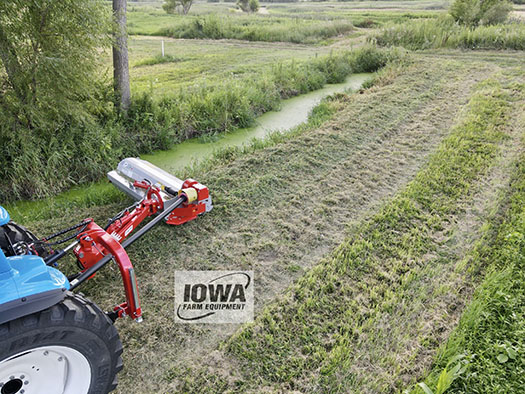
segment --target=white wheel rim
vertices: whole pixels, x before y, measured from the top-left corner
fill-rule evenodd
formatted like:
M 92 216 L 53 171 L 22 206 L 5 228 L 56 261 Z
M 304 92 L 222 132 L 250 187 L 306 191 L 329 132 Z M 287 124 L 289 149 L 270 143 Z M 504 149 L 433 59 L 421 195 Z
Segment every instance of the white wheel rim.
M 84 394 L 88 392 L 91 380 L 91 367 L 86 357 L 73 348 L 61 346 L 46 346 L 32 349 L 19 353 L 0 362 L 0 394 Z

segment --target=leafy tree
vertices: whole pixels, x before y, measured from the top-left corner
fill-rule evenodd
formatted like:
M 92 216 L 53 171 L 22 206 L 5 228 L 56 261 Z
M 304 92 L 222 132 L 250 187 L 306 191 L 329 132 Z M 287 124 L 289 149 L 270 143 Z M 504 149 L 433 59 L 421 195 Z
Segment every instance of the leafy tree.
M 57 168 L 73 161 L 87 161 L 79 154 L 102 142 L 98 136 L 89 142 L 87 129 L 91 129 L 95 122 L 94 114 L 108 113 L 107 101 L 101 99 L 105 89 L 100 76 L 100 49 L 110 45 L 110 15 L 102 0 L 11 0 L 0 2 L 0 150 L 0 198 L 40 196 L 53 191 L 53 181 L 61 182 L 71 178 L 68 170 L 58 174 Z M 70 150 L 63 148 L 68 143 Z M 62 188 L 62 183 L 55 188 Z
M 98 69 L 99 48 L 109 43 L 103 33 L 108 29 L 108 19 L 101 0 L 77 0 L 11 0 L 0 2 L 0 67 L 5 72 L 0 72 L 0 107 L 3 113 L 9 117 L 12 127 L 23 126 L 31 129 L 52 119 L 58 120 L 71 114 L 72 110 L 83 112 L 83 102 L 94 94 L 93 87 Z
M 511 3 L 507 0 L 455 0 L 451 8 L 450 13 L 458 23 L 469 26 L 488 25 L 496 24 L 504 22 L 507 19 L 512 7 Z
M 259 9 L 259 1 L 257 0 L 237 0 L 237 4 L 242 11 L 247 12 L 257 12 Z
M 187 15 L 193 3 L 193 0 L 165 0 L 163 5 L 163 9 L 169 14 L 174 14 L 172 13 L 178 12 L 184 15 Z

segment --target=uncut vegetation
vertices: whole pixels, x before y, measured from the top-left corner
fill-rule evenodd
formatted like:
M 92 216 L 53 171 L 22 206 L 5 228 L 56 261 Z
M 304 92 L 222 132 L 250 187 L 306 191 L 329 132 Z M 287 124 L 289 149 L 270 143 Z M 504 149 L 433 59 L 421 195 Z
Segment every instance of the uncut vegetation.
M 4 202 L 15 198 L 40 197 L 55 194 L 73 183 L 98 179 L 107 170 L 113 167 L 121 157 L 132 156 L 158 149 L 167 149 L 176 143 L 192 137 L 221 133 L 237 127 L 250 126 L 259 114 L 278 108 L 281 99 L 318 89 L 327 83 L 342 82 L 350 73 L 373 72 L 401 55 L 398 51 L 378 49 L 372 46 L 354 51 L 339 53 L 305 62 L 281 64 L 267 70 L 256 80 L 238 80 L 233 78 L 219 86 L 203 87 L 183 91 L 154 101 L 147 93 L 134 98 L 126 118 L 116 117 L 115 113 L 106 110 L 93 115 L 98 120 L 78 129 L 83 139 L 77 140 L 72 132 L 68 138 L 60 140 L 42 138 L 37 134 L 33 134 L 31 139 L 23 140 L 28 147 L 16 158 L 4 157 L 0 187 L 0 197 Z M 64 132 L 71 131 L 66 122 Z M 83 157 L 80 162 L 75 157 Z M 86 156 L 90 162 L 86 166 Z M 76 153 L 79 148 L 83 154 Z M 30 160 L 28 165 L 22 164 Z M 84 139 L 85 143 L 78 143 Z
M 405 2 L 398 11 L 383 11 L 382 7 L 391 7 L 391 2 L 343 2 L 331 3 L 303 2 L 265 4 L 269 14 L 251 14 L 235 13 L 233 3 L 196 4 L 187 16 L 167 15 L 160 9 L 150 6 L 130 7 L 128 27 L 131 35 L 162 35 L 167 34 L 174 37 L 199 38 L 205 37 L 202 27 L 207 24 L 206 38 L 228 37 L 237 38 L 246 35 L 251 41 L 259 38 L 264 41 L 287 41 L 292 39 L 296 42 L 314 42 L 339 35 L 345 29 L 350 32 L 354 30 L 352 26 L 369 28 L 389 22 L 401 23 L 420 18 L 432 18 L 437 15 L 435 11 L 424 10 L 426 6 L 430 10 L 441 10 L 444 4 L 436 1 L 422 2 L 410 2 L 408 7 Z M 301 34 L 291 31 L 286 32 L 285 27 L 298 30 Z
M 398 24 L 387 26 L 372 36 L 372 41 L 381 46 L 402 46 L 411 50 L 417 50 L 437 48 L 491 49 L 504 49 L 525 50 L 525 24 L 517 22 L 497 25 L 472 27 L 457 24 L 451 16 L 446 16 L 441 18 L 415 21 L 408 24 Z
M 348 33 L 354 30 L 354 26 L 350 21 L 342 20 L 323 21 L 291 19 L 292 18 L 244 17 L 223 15 L 219 17 L 215 14 L 182 20 L 174 27 L 163 28 L 152 34 L 177 38 L 184 38 L 235 39 L 253 41 L 263 41 L 274 42 L 281 41 L 297 43 L 314 43 L 324 39 Z
M 99 126 L 98 118 L 108 112 L 108 100 L 104 100 L 104 81 L 99 78 L 99 45 L 110 44 L 105 32 L 110 27 L 108 14 L 99 1 L 91 0 L 79 2 L 73 0 L 41 4 L 37 2 L 10 1 L 0 3 L 0 143 L 2 150 L 0 157 L 0 200 L 5 201 L 24 196 L 39 197 L 54 192 L 70 185 L 71 179 L 79 174 L 86 178 L 98 177 L 107 160 L 111 160 L 111 141 L 114 136 L 111 129 L 104 130 Z M 44 12 L 47 17 L 40 17 L 40 12 Z
M 450 9 L 450 14 L 458 24 L 466 26 L 493 25 L 506 22 L 509 14 L 512 9 L 512 4 L 507 0 L 455 0 Z

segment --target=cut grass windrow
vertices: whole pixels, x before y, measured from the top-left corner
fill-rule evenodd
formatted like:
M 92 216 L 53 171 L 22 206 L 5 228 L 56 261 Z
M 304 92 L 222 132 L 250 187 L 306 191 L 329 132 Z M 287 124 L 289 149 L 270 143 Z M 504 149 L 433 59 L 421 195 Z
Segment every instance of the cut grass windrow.
M 280 301 L 268 307 L 253 324 L 244 328 L 226 343 L 225 349 L 238 360 L 245 372 L 235 385 L 244 389 L 264 385 L 277 385 L 282 388 L 309 391 L 333 392 L 358 390 L 363 392 L 389 390 L 400 386 L 401 375 L 410 368 L 420 346 L 408 340 L 432 342 L 431 333 L 418 339 L 419 324 L 424 324 L 412 313 L 420 311 L 407 308 L 399 313 L 405 303 L 422 302 L 426 295 L 418 293 L 430 289 L 418 286 L 419 282 L 430 281 L 435 270 L 447 264 L 446 257 L 440 254 L 440 238 L 461 209 L 460 200 L 468 197 L 477 179 L 487 171 L 497 154 L 499 145 L 505 138 L 504 126 L 510 111 L 511 93 L 494 80 L 483 82 L 471 99 L 463 120 L 442 143 L 439 149 L 406 189 L 348 238 L 326 259 L 300 279 Z M 380 359 L 374 360 L 367 352 L 377 344 L 386 348 Z
M 525 210 L 525 155 L 522 150 L 521 156 L 516 164 L 514 174 L 509 192 L 510 197 L 504 222 L 475 248 L 472 255 L 478 264 L 489 268 L 483 282 L 474 294 L 472 302 L 464 312 L 458 326 L 451 334 L 446 344 L 440 349 L 433 367 L 427 379 L 414 388 L 413 394 L 423 393 L 423 384 L 433 392 L 439 393 L 448 387 L 450 393 L 519 393 L 525 386 Z M 525 117 L 522 112 L 522 128 L 525 124 Z M 525 142 L 525 137 L 522 141 L 522 147 Z

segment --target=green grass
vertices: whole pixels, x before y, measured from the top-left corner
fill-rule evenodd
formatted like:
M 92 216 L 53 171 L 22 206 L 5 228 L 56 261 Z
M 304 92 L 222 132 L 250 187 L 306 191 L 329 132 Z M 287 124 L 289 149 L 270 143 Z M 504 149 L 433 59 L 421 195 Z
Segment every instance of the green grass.
M 525 155 L 522 154 L 516 165 L 509 193 L 511 197 L 506 214 L 506 220 L 493 233 L 491 238 L 486 239 L 474 251 L 478 264 L 488 267 L 488 271 L 483 282 L 475 292 L 472 302 L 463 314 L 458 326 L 440 351 L 427 379 L 421 384 L 438 394 L 440 387 L 450 386 L 448 393 L 519 393 L 525 386 L 525 307 Z M 452 379 L 443 379 L 446 365 L 449 369 L 461 365 Z M 421 394 L 424 390 L 418 385 L 412 392 Z
M 93 133 L 104 134 L 103 145 L 97 145 L 101 139 L 91 140 L 100 151 L 90 149 L 89 156 L 92 164 L 86 168 L 76 161 L 60 159 L 69 154 L 55 148 L 54 161 L 46 163 L 47 173 L 38 166 L 22 167 L 15 163 L 3 167 L 4 181 L 0 183 L 0 194 L 5 202 L 21 198 L 42 197 L 53 195 L 76 183 L 85 183 L 99 179 L 122 158 L 169 148 L 175 144 L 190 138 L 217 134 L 253 125 L 257 116 L 269 111 L 278 109 L 282 99 L 319 89 L 327 83 L 343 82 L 350 73 L 372 72 L 401 57 L 402 53 L 395 50 L 365 47 L 352 51 L 340 52 L 302 62 L 291 62 L 276 64 L 260 72 L 257 78 L 238 78 L 231 76 L 215 86 L 198 86 L 191 89 L 179 90 L 158 100 L 147 94 L 134 96 L 126 118 L 107 117 L 100 125 L 94 125 Z M 15 168 L 19 176 L 13 176 Z
M 327 82 L 341 82 L 349 73 L 371 72 L 382 68 L 389 63 L 403 62 L 403 54 L 397 51 L 382 50 L 370 47 L 350 52 L 316 59 L 312 62 L 303 64 L 276 65 L 265 78 L 254 85 L 244 84 L 234 81 L 218 89 L 201 89 L 195 92 L 186 92 L 171 98 L 166 97 L 158 102 L 153 100 L 147 95 L 134 101 L 127 120 L 128 138 L 126 142 L 130 154 L 137 154 L 139 149 L 152 151 L 156 148 L 168 148 L 175 143 L 198 135 L 203 137 L 211 136 L 250 124 L 261 113 L 278 108 L 280 100 L 322 87 Z M 53 217 L 68 208 L 89 207 L 111 202 L 123 201 L 123 196 L 108 184 L 97 184 L 75 186 L 71 191 L 38 201 L 22 201 L 11 203 L 8 207 L 14 218 L 21 222 L 26 222 L 29 218 L 38 219 Z M 216 152 L 218 156 L 227 154 L 231 156 L 232 152 Z M 111 169 L 109 161 L 105 168 Z M 253 142 L 258 146 L 263 142 Z
M 328 21 L 307 20 L 284 18 L 272 18 L 248 16 L 218 16 L 213 14 L 206 16 L 182 20 L 180 24 L 156 31 L 153 35 L 166 36 L 176 38 L 187 38 L 234 39 L 252 41 L 307 43 L 315 43 L 328 38 L 345 34 L 354 30 L 353 24 L 349 21 L 342 20 Z
M 200 86 L 211 87 L 222 84 L 224 80 L 257 79 L 276 63 L 288 63 L 293 59 L 297 63 L 311 60 L 317 56 L 322 56 L 330 53 L 330 47 L 297 46 L 290 44 L 281 44 L 261 43 L 255 46 L 254 43 L 229 41 L 219 43 L 208 40 L 176 40 L 168 38 L 164 39 L 166 56 L 178 59 L 177 62 L 160 63 L 151 60 L 161 58 L 161 39 L 156 37 L 132 36 L 129 41 L 130 49 L 130 65 L 142 64 L 140 67 L 131 67 L 130 72 L 132 93 L 136 96 L 146 92 L 157 98 Z M 109 65 L 110 58 L 108 55 L 107 60 Z
M 525 50 L 525 23 L 512 23 L 490 26 L 481 26 L 473 28 L 457 25 L 450 16 L 437 19 L 415 21 L 409 24 L 393 24 L 382 29 L 372 36 L 371 40 L 381 46 L 402 46 L 408 49 L 415 50 L 438 48 L 490 49 L 504 49 Z
M 176 38 L 185 38 L 236 39 L 252 41 L 267 41 L 271 42 L 280 41 L 299 43 L 315 43 L 327 38 L 347 33 L 354 30 L 352 23 L 344 19 L 328 20 L 305 19 L 252 14 L 248 15 L 227 13 L 221 7 L 218 14 L 214 13 L 206 13 L 202 15 L 168 15 L 161 11 L 130 11 L 129 16 L 129 30 L 131 34 L 164 36 Z
M 462 109 L 476 80 L 484 80 L 492 73 L 508 65 L 521 67 L 515 54 L 481 53 L 454 53 L 414 55 L 411 62 L 382 73 L 375 86 L 359 94 L 341 96 L 322 105 L 323 120 L 331 114 L 331 120 L 319 127 L 304 129 L 287 138 L 276 135 L 276 143 L 268 142 L 242 152 L 225 151 L 201 168 L 192 169 L 189 174 L 211 188 L 215 207 L 211 213 L 181 227 L 159 226 L 127 251 L 137 270 L 145 319 L 141 326 L 121 319 L 117 324 L 124 343 L 125 370 L 120 374 L 120 392 L 216 392 L 223 388 L 242 392 L 247 386 L 235 386 L 235 380 L 244 381 L 256 391 L 311 391 L 318 379 L 314 369 L 304 368 L 306 376 L 279 383 L 266 379 L 259 369 L 266 367 L 264 361 L 246 370 L 243 358 L 216 347 L 220 339 L 227 339 L 233 330 L 225 326 L 186 326 L 173 323 L 171 298 L 173 294 L 171 269 L 206 269 L 251 268 L 256 270 L 258 288 L 257 315 L 263 310 L 262 305 L 288 302 L 286 287 L 306 273 L 350 234 L 355 234 L 354 225 L 346 231 L 345 223 L 359 222 L 375 212 L 378 205 L 405 185 L 414 175 L 448 131 L 459 111 L 465 119 L 473 110 Z M 371 315 L 356 344 L 350 341 L 348 347 L 362 356 L 353 364 L 362 364 L 370 355 L 374 372 L 368 376 L 395 379 L 401 371 L 393 368 L 392 355 L 407 355 L 405 347 L 407 339 L 427 340 L 429 349 L 436 348 L 435 331 L 423 335 L 417 322 L 427 321 L 428 297 L 432 299 L 430 318 L 449 313 L 449 302 L 436 305 L 432 302 L 465 287 L 443 279 L 449 255 L 440 251 L 439 259 L 425 255 L 427 263 L 396 293 L 387 291 L 390 311 L 415 306 L 397 325 L 392 320 L 387 327 Z M 22 222 L 41 236 L 89 216 L 101 223 L 124 205 L 122 201 L 105 205 L 101 202 L 91 207 L 66 207 L 55 215 L 36 221 L 28 219 Z M 388 275 L 391 268 L 397 276 L 396 260 L 387 260 L 379 282 L 374 274 L 368 282 L 361 271 L 355 270 L 357 281 L 348 285 L 348 276 L 342 276 L 348 289 L 355 285 L 355 305 L 362 306 L 357 316 L 375 312 L 372 302 L 385 296 L 378 292 L 375 299 L 368 298 L 368 289 L 380 289 L 395 286 L 397 277 Z M 81 290 L 106 308 L 123 299 L 122 287 L 118 272 L 108 267 Z M 313 322 L 310 338 L 321 338 L 323 329 L 328 333 L 321 347 L 334 357 L 330 350 L 336 336 L 339 319 L 345 328 L 351 324 L 351 314 L 344 321 L 327 311 L 326 320 Z M 450 291 L 442 295 L 432 292 L 442 285 L 450 285 Z M 406 364 L 414 377 L 413 365 L 421 362 L 420 358 L 411 359 Z M 498 93 L 498 87 L 484 85 L 480 93 L 491 92 Z M 403 262 L 416 270 L 417 260 L 407 257 Z M 489 138 L 480 141 L 481 147 L 491 143 L 492 133 L 485 131 Z M 279 350 L 275 357 L 283 356 L 276 335 L 273 349 Z M 338 299 L 344 308 L 351 302 L 352 297 Z M 483 169 L 493 161 L 490 156 L 479 164 Z M 327 300 L 334 303 L 338 293 L 331 293 Z M 473 160 L 483 155 L 473 148 Z M 348 371 L 348 363 L 341 362 L 341 371 Z M 480 127 L 486 126 L 485 116 L 480 116 Z M 215 369 L 203 371 L 208 361 Z M 143 377 L 140 385 L 135 384 L 137 374 Z M 501 99 L 496 94 L 496 112 Z M 506 124 L 510 117 L 502 117 L 501 122 Z M 223 377 L 231 371 L 238 375 Z M 317 323 L 327 325 L 317 330 Z M 472 181 L 467 186 L 473 190 Z
M 255 385 L 287 382 L 286 387 L 305 389 L 309 381 L 322 391 L 337 392 L 343 388 L 359 390 L 363 383 L 352 371 L 355 341 L 372 326 L 380 323 L 382 316 L 392 310 L 395 300 L 404 295 L 421 273 L 423 255 L 437 252 L 438 245 L 434 239 L 436 232 L 443 231 L 451 217 L 457 212 L 460 199 L 467 197 L 473 183 L 487 170 L 498 151 L 498 145 L 505 137 L 503 130 L 509 111 L 509 93 L 494 81 L 486 81 L 472 98 L 463 121 L 453 130 L 427 165 L 400 195 L 376 214 L 329 256 L 297 282 L 280 301 L 267 308 L 257 319 L 256 323 L 245 328 L 227 342 L 226 348 L 241 364 L 246 372 L 241 380 L 234 383 L 246 388 Z M 381 391 L 387 387 L 371 385 L 367 387 Z
M 221 85 L 204 86 L 178 91 L 159 100 L 153 100 L 147 95 L 135 99 L 130 109 L 125 127 L 132 144 L 141 144 L 143 152 L 168 148 L 175 143 L 193 137 L 224 132 L 234 128 L 251 126 L 258 115 L 278 108 L 281 99 L 312 91 L 321 88 L 324 84 L 342 82 L 350 73 L 372 72 L 401 57 L 401 52 L 393 50 L 379 50 L 373 47 L 365 47 L 352 51 L 335 53 L 303 62 L 292 62 L 276 64 L 269 68 L 263 69 L 255 78 L 251 76 L 244 78 L 232 77 L 222 81 Z

